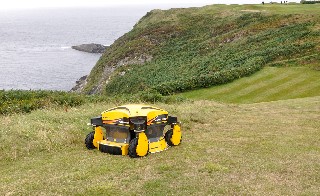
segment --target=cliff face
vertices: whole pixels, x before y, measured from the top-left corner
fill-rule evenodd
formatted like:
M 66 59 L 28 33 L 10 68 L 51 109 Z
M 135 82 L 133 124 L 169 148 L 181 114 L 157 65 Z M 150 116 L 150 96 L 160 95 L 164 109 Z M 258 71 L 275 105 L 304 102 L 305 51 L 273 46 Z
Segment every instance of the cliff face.
M 82 81 L 78 91 L 89 94 L 102 93 L 112 94 L 131 93 L 136 93 L 140 91 L 156 91 L 162 94 L 168 94 L 230 82 L 238 78 L 252 74 L 267 65 L 278 66 L 307 65 L 313 62 L 319 62 L 320 42 L 320 22 L 318 10 L 320 6 L 308 7 L 307 11 L 305 5 L 245 5 L 239 6 L 214 5 L 201 8 L 173 9 L 164 11 L 156 10 L 149 12 L 135 25 L 133 29 L 114 42 L 102 56 L 86 79 Z

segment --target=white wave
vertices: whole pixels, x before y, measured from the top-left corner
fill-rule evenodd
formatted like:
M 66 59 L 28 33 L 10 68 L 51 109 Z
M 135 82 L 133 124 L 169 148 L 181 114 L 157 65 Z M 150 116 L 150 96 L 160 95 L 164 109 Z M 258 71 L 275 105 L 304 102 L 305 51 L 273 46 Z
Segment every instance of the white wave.
M 70 49 L 72 47 L 68 46 L 61 46 L 60 48 L 64 50 L 66 49 Z

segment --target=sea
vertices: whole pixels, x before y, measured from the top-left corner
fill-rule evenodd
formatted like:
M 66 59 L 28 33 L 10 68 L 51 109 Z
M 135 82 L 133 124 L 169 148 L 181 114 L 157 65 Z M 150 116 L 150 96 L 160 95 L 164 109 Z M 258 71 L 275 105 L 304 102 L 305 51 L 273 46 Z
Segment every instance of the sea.
M 170 5 L 146 6 L 133 6 L 126 6 L 102 7 L 96 8 L 92 7 L 86 8 L 51 8 L 16 10 L 0 10 L 0 90 L 20 89 L 27 90 L 54 90 L 69 91 L 81 76 L 88 75 L 102 54 L 95 54 L 87 53 L 71 49 L 71 46 L 90 43 L 96 43 L 106 45 L 110 45 L 118 38 L 132 29 L 139 19 L 149 11 L 156 8 L 165 9 L 169 9 Z M 186 4 L 180 7 L 188 7 Z

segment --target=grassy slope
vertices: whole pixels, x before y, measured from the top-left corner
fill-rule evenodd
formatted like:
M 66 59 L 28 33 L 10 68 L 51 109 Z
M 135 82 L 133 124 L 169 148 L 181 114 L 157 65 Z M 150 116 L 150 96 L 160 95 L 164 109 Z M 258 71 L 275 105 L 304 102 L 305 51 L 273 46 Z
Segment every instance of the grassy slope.
M 174 194 L 183 195 L 190 194 L 197 195 L 220 194 L 236 195 L 241 194 L 252 195 L 292 195 L 320 195 L 320 147 L 319 143 L 320 139 L 319 131 L 320 125 L 320 97 L 309 98 L 254 104 L 233 105 L 204 101 L 187 102 L 174 105 L 157 104 L 157 106 L 167 109 L 171 114 L 177 115 L 183 123 L 183 142 L 180 146 L 171 148 L 164 152 L 150 155 L 140 159 L 131 159 L 127 157 L 107 155 L 94 150 L 90 151 L 84 148 L 83 140 L 86 134 L 91 130 L 86 124 L 90 118 L 97 115 L 103 110 L 112 106 L 104 103 L 98 104 L 86 104 L 77 108 L 73 108 L 66 112 L 62 109 L 50 110 L 40 110 L 24 115 L 0 116 L 0 123 L 0 161 L 0 195 L 109 195 L 113 194 L 136 195 L 165 195 Z
M 267 67 L 260 71 L 249 77 L 245 77 L 228 84 L 202 89 L 192 91 L 180 94 L 184 97 L 195 99 L 200 99 L 215 100 L 220 102 L 235 103 L 251 103 L 272 101 L 279 100 L 299 98 L 305 97 L 320 96 L 320 72 L 306 67 L 287 67 L 283 68 L 271 67 Z
M 134 59 L 144 55 L 151 55 L 154 59 L 143 65 L 125 65 L 117 69 L 110 78 L 104 78 L 104 80 L 110 79 L 106 86 L 106 90 L 108 94 L 134 93 L 153 89 L 163 94 L 205 87 L 229 82 L 235 79 L 254 73 L 263 66 L 271 64 L 283 65 L 287 62 L 296 63 L 302 59 L 311 56 L 315 56 L 319 59 L 320 44 L 319 5 L 278 5 L 233 5 L 229 6 L 223 5 L 217 5 L 188 9 L 173 9 L 165 11 L 157 10 L 150 12 L 138 22 L 132 30 L 116 41 L 102 57 L 94 68 L 89 76 L 87 85 L 84 91 L 89 92 L 97 86 L 99 82 L 105 85 L 104 81 L 99 80 L 104 77 L 103 71 L 104 67 L 116 65 L 122 59 Z

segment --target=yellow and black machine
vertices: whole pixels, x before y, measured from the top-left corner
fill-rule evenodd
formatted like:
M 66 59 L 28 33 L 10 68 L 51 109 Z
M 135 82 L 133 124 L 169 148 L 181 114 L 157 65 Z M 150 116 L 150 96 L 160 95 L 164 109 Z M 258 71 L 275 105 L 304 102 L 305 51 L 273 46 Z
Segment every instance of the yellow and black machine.
M 146 156 L 149 153 L 153 153 L 160 152 L 167 149 L 170 146 L 176 146 L 180 144 L 182 136 L 181 133 L 180 122 L 177 121 L 177 117 L 169 116 L 167 111 L 152 106 L 144 105 L 123 105 L 105 111 L 100 114 L 102 115 L 91 119 L 91 124 L 95 130 L 86 135 L 85 144 L 88 149 L 93 149 L 97 148 L 102 152 L 118 155 L 128 155 L 133 158 Z

